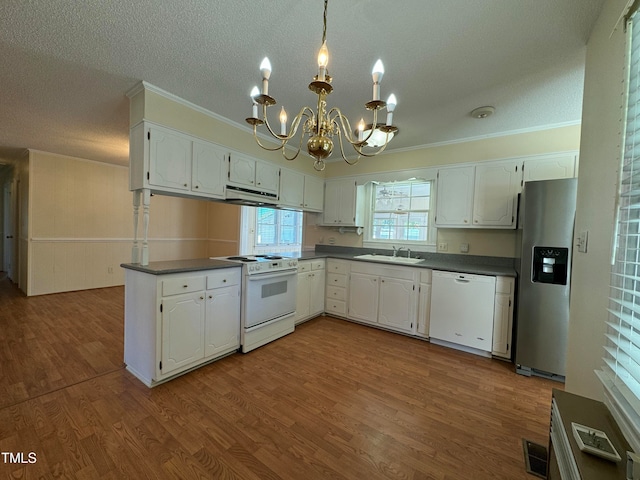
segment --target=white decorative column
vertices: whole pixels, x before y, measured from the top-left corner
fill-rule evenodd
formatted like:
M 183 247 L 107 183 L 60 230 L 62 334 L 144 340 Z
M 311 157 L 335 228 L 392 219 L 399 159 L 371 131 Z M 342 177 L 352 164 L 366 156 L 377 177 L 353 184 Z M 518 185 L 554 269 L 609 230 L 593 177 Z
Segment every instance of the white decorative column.
M 133 222 L 134 234 L 132 252 L 132 257 L 131 261 L 135 264 L 140 263 L 141 255 L 141 248 L 140 243 L 138 239 L 138 232 L 139 210 L 141 200 L 142 192 L 141 190 L 134 190 L 133 193 Z
M 142 189 L 143 211 L 143 235 L 142 246 L 141 265 L 148 265 L 149 261 L 148 240 L 149 213 L 150 201 L 150 189 Z

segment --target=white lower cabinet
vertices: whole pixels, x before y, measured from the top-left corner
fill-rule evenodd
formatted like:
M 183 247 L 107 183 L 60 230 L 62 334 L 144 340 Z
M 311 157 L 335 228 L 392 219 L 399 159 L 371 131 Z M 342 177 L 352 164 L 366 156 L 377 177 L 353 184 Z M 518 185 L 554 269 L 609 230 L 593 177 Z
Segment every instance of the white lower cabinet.
M 325 312 L 340 316 L 345 317 L 347 313 L 347 303 L 348 295 L 347 295 L 350 271 L 350 261 L 334 259 L 327 259 L 326 266 Z
M 494 311 L 492 355 L 511 360 L 512 335 L 514 306 L 515 284 L 515 278 L 511 277 L 497 277 L 496 282 L 496 289 Z
M 415 326 L 417 322 L 417 302 L 418 298 L 416 287 L 419 275 L 417 269 L 402 267 L 397 267 L 361 262 L 352 262 L 350 270 L 348 305 L 348 318 L 382 326 L 407 333 L 415 333 Z
M 186 366 L 190 366 L 204 357 L 204 340 L 205 310 L 204 291 L 195 293 L 171 296 L 163 299 L 162 305 L 163 307 L 161 325 L 162 348 L 161 355 L 162 375 L 170 375 Z
M 296 324 L 319 315 L 323 313 L 325 309 L 325 259 L 319 259 L 318 260 L 298 261 L 297 297 L 296 314 Z
M 423 337 L 429 337 L 430 313 L 431 295 L 432 269 L 424 269 L 420 271 L 419 297 L 418 306 L 418 314 L 416 330 L 416 334 Z
M 196 272 L 159 275 L 127 269 L 125 273 L 125 313 L 124 358 L 127 369 L 149 387 L 154 386 L 202 364 L 237 350 L 240 343 L 240 308 L 241 266 Z

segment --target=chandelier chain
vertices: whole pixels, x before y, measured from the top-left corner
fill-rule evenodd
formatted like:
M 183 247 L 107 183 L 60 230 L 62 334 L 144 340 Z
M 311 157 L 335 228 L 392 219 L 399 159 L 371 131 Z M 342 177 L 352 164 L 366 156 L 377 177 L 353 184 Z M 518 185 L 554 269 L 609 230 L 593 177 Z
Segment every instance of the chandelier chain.
M 323 29 L 322 44 L 324 44 L 326 40 L 326 36 L 327 18 L 327 10 L 328 0 L 324 0 L 324 8 L 323 25 Z

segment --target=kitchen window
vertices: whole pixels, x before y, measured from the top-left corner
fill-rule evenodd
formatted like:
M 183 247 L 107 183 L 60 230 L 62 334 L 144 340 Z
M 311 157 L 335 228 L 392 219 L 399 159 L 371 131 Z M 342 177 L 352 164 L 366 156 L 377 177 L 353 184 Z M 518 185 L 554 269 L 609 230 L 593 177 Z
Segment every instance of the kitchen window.
M 255 254 L 285 252 L 297 252 L 301 251 L 302 237 L 303 213 L 297 211 L 281 210 L 263 207 L 246 207 L 242 208 L 242 220 L 240 254 Z
M 605 387 L 605 401 L 629 442 L 635 448 L 640 448 L 640 116 L 640 16 L 635 12 L 628 23 L 627 38 L 631 46 L 627 50 L 627 80 L 626 113 L 624 133 L 624 145 L 621 157 L 617 215 L 615 230 L 613 263 L 611 271 L 611 282 L 604 352 L 604 366 L 596 372 Z
M 370 187 L 371 208 L 368 221 L 367 242 L 371 244 L 378 244 L 383 248 L 391 244 L 395 246 L 406 246 L 419 249 L 426 246 L 435 244 L 435 228 L 432 221 L 433 182 L 425 180 L 409 180 L 393 182 L 371 182 Z

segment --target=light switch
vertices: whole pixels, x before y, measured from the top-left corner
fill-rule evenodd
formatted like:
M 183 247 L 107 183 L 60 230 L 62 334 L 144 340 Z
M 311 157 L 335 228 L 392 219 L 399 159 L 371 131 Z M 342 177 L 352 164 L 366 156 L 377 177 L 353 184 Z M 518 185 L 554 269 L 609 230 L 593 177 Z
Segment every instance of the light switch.
M 576 246 L 578 250 L 578 252 L 585 253 L 587 252 L 588 235 L 588 231 L 581 231 L 576 238 Z
M 445 242 L 439 242 L 438 245 L 438 251 L 447 251 L 448 249 L 448 244 Z
M 469 244 L 467 243 L 461 243 L 460 246 L 460 252 L 463 253 L 468 253 L 469 251 Z

